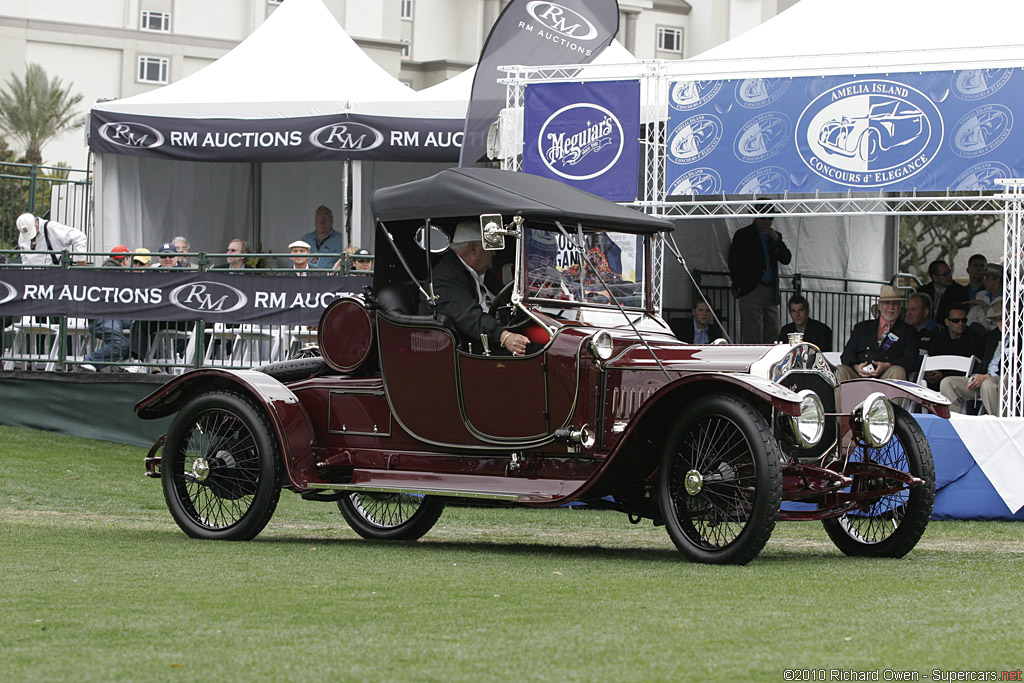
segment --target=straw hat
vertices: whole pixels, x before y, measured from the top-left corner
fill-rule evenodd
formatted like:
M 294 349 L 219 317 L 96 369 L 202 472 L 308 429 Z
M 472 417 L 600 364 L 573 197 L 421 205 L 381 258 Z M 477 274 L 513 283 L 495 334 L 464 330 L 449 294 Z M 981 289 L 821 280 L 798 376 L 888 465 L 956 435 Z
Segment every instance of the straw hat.
M 903 297 L 896 288 L 890 285 L 882 285 L 878 301 L 880 302 L 891 301 L 903 301 Z

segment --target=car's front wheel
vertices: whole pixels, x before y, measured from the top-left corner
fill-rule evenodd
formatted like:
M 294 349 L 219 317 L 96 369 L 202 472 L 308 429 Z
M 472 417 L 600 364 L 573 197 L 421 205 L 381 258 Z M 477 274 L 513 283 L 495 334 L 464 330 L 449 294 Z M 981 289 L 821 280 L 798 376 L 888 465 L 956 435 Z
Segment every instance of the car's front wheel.
M 720 394 L 703 397 L 689 406 L 669 433 L 661 459 L 658 480 L 659 505 L 670 537 L 680 552 L 692 561 L 719 564 L 746 564 L 761 551 L 773 531 L 779 512 L 782 488 L 781 457 L 777 444 L 764 417 L 745 400 L 731 395 Z
M 894 435 L 884 447 L 875 449 L 859 444 L 851 454 L 849 461 L 881 465 L 922 479 L 924 483 L 914 487 L 908 487 L 895 480 L 876 475 L 855 475 L 851 490 L 868 493 L 876 489 L 880 494 L 864 499 L 859 508 L 836 518 L 824 520 L 824 526 L 830 538 L 843 553 L 853 556 L 888 557 L 897 558 L 906 555 L 920 540 L 931 516 L 935 495 L 935 482 L 933 458 L 926 438 L 919 424 L 908 412 L 897 406 L 893 406 L 895 421 Z
M 355 492 L 338 499 L 338 507 L 352 529 L 364 538 L 378 540 L 417 540 L 432 528 L 443 511 L 445 501 L 436 497 L 396 492 Z

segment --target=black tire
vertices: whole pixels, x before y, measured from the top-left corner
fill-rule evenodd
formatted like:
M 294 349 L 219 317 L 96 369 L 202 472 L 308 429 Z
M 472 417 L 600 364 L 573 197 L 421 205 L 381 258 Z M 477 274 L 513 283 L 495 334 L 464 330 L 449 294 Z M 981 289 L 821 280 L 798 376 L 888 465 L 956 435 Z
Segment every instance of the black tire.
M 216 391 L 198 395 L 185 405 L 169 428 L 161 460 L 161 476 L 164 494 L 172 516 L 181 529 L 191 537 L 221 540 L 249 540 L 256 536 L 268 523 L 278 503 L 281 485 L 281 456 L 280 449 L 265 411 L 251 399 L 233 392 Z
M 929 445 L 920 426 L 906 410 L 893 404 L 895 426 L 893 438 L 883 448 L 871 449 L 861 444 L 851 453 L 850 461 L 862 462 L 867 458 L 878 464 L 911 474 L 924 480 L 924 484 L 867 500 L 862 509 L 822 521 L 827 533 L 836 546 L 844 553 L 851 556 L 900 558 L 914 548 L 924 533 L 931 515 L 935 496 L 934 464 Z M 881 482 L 861 475 L 854 477 L 853 489 L 889 488 L 895 483 L 891 480 Z
M 861 159 L 868 162 L 873 161 L 877 158 L 880 146 L 878 133 L 868 128 L 862 135 L 859 141 L 858 153 Z
M 400 493 L 366 492 L 355 492 L 338 499 L 339 509 L 352 529 L 365 539 L 382 540 L 411 541 L 419 539 L 433 527 L 443 511 L 444 501 L 437 497 Z
M 745 400 L 731 395 L 718 394 L 700 398 L 687 408 L 666 439 L 658 475 L 659 505 L 670 537 L 680 552 L 691 561 L 715 564 L 746 564 L 760 552 L 771 535 L 778 517 L 782 490 L 781 454 L 765 418 Z

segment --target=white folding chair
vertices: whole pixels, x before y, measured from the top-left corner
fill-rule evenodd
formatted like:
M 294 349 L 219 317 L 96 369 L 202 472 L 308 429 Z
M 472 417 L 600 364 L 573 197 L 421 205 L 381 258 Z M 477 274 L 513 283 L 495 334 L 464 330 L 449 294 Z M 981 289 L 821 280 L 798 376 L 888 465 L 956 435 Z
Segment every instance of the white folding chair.
M 977 360 L 975 356 L 966 357 L 957 355 L 940 355 L 936 356 L 924 355 L 922 359 L 917 379 L 917 384 L 923 387 L 928 386 L 925 377 L 926 372 L 939 370 L 946 371 L 953 371 L 964 374 L 965 376 L 970 374 Z
M 835 351 L 831 351 L 827 352 L 823 352 L 826 359 L 831 364 L 836 366 L 841 365 L 841 352 Z
M 10 355 L 11 360 L 6 360 L 3 364 L 3 370 L 13 370 L 16 363 L 26 368 L 31 370 L 34 362 L 48 362 L 48 367 L 53 363 L 59 350 L 59 336 L 60 326 L 55 324 L 39 323 L 31 316 L 25 316 L 4 330 L 13 333 Z

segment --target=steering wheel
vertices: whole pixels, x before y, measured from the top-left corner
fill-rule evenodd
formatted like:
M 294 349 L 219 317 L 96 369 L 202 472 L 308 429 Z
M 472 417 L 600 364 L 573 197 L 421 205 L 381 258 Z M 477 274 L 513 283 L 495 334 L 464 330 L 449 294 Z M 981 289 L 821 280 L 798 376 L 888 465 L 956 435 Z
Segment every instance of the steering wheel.
M 515 281 L 511 281 L 503 286 L 499 293 L 495 296 L 490 305 L 488 311 L 489 315 L 499 318 L 499 310 L 511 303 L 511 297 Z M 503 320 L 502 323 L 507 323 L 507 320 Z

